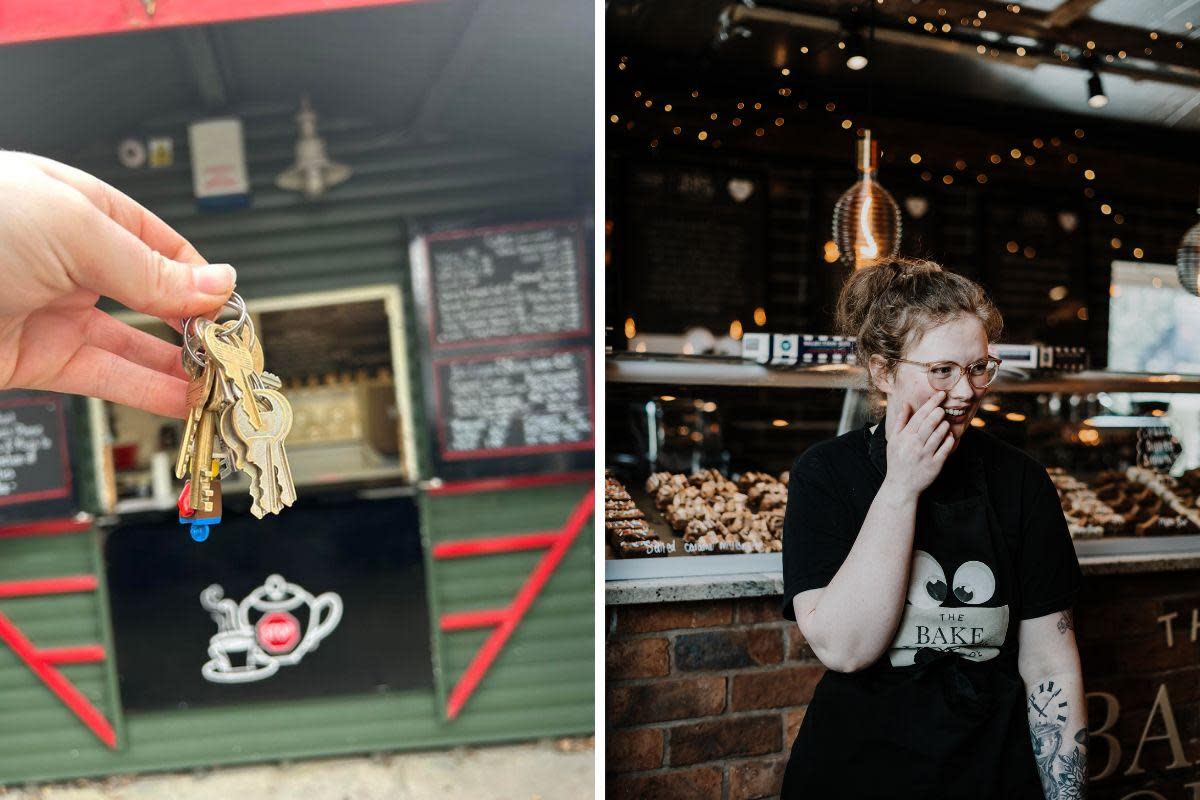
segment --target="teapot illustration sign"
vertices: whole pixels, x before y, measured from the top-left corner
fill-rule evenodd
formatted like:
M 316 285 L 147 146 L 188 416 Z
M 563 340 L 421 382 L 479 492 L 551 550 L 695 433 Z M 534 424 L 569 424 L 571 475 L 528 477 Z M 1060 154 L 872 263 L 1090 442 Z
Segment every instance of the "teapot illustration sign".
M 315 596 L 299 585 L 287 582 L 281 575 L 273 574 L 260 586 L 251 591 L 240 603 L 224 596 L 224 588 L 218 584 L 209 585 L 200 595 L 200 603 L 211 615 L 219 630 L 210 638 L 208 650 L 209 659 L 201 669 L 202 676 L 212 683 L 245 683 L 271 678 L 281 667 L 297 664 L 336 628 L 342 617 L 343 604 L 340 596 L 332 591 Z

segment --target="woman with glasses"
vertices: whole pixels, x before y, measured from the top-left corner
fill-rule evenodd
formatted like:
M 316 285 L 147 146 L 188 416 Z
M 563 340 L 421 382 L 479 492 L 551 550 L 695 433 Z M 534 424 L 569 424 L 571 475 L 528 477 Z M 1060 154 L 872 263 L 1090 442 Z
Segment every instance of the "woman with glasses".
M 882 420 L 811 447 L 792 467 L 784 532 L 784 615 L 794 620 L 827 671 L 814 691 L 785 772 L 783 798 L 1082 798 L 1086 781 L 1086 710 L 1071 609 L 1082 578 L 1055 487 L 1037 461 L 970 424 L 1001 363 L 987 352 L 1003 326 L 1000 314 L 978 284 L 927 261 L 896 260 L 851 274 L 838 300 L 837 321 L 842 333 L 855 336 L 872 399 L 887 398 Z

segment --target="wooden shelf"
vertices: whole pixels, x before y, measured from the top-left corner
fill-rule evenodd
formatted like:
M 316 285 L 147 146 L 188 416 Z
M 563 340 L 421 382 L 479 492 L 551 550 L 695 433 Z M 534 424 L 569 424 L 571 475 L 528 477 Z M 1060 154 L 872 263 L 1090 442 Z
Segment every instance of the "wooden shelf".
M 606 382 L 613 383 L 675 386 L 741 386 L 753 388 L 804 389 L 832 389 L 865 388 L 864 370 L 856 365 L 825 365 L 790 368 L 772 368 L 734 358 L 685 356 L 653 356 L 621 354 L 606 358 Z M 992 392 L 1021 393 L 1059 392 L 1063 393 L 1136 392 L 1200 394 L 1200 376 L 1165 375 L 1142 373 L 1127 373 L 1093 370 L 1083 372 L 1045 375 L 1039 374 L 1027 378 L 1017 374 L 1002 374 L 991 387 Z

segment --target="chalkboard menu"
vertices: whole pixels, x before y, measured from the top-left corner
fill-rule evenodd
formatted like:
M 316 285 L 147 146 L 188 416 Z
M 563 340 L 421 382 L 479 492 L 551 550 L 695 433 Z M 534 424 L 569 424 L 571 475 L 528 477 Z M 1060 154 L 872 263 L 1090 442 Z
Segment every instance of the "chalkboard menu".
M 438 420 L 440 454 L 446 460 L 570 449 L 587 449 L 593 446 L 592 372 L 590 350 L 583 348 L 498 357 L 488 356 L 438 361 L 436 368 L 437 406 L 444 416 Z
M 1165 474 L 1170 472 L 1178 458 L 1182 453 L 1182 446 L 1179 440 L 1175 437 L 1169 424 L 1163 424 L 1158 426 L 1138 427 L 1136 435 L 1136 456 L 1138 465 Z
M 705 166 L 659 164 L 633 164 L 627 177 L 628 209 L 623 241 L 623 306 L 629 309 L 640 332 L 678 333 L 691 326 L 702 325 L 718 333 L 726 332 L 734 318 L 746 322 L 764 302 L 767 225 L 767 179 L 756 172 Z
M 434 233 L 414 241 L 411 251 L 415 295 L 428 351 L 422 362 L 427 412 L 435 430 L 432 446 L 434 476 L 450 481 L 591 469 L 594 443 L 593 369 L 590 301 L 591 267 L 583 257 L 586 226 L 578 220 L 535 222 Z
M 29 392 L 0 392 L 0 525 L 37 519 L 71 516 L 77 511 L 72 478 L 69 431 L 72 399 L 60 394 Z
M 434 234 L 424 239 L 429 275 L 430 340 L 434 348 L 458 347 L 583 335 L 587 330 L 586 288 L 581 280 L 583 249 L 580 226 L 572 221 Z

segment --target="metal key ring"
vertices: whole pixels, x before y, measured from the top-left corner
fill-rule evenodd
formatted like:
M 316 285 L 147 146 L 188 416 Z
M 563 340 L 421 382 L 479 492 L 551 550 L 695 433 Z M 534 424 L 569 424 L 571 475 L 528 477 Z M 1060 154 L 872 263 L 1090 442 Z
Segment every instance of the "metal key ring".
M 219 324 L 203 318 L 189 318 L 184 329 L 184 347 L 185 359 L 189 359 L 199 369 L 204 369 L 207 359 L 207 355 L 203 350 L 203 329 L 199 326 L 215 325 Z M 250 341 L 253 342 L 256 336 L 253 320 L 247 316 L 242 322 L 247 328 L 250 334 Z M 239 326 L 235 326 L 217 332 L 222 339 L 236 334 Z M 220 323 L 222 328 L 230 323 Z M 199 343 L 193 344 L 194 339 Z
M 190 317 L 181 319 L 184 357 L 202 369 L 205 365 L 206 361 L 192 345 L 191 336 L 192 329 L 196 327 L 194 334 L 198 339 L 202 339 L 202 335 L 197 327 L 201 321 L 212 322 L 203 317 Z M 238 314 L 236 323 L 229 331 L 232 335 L 237 333 L 248 323 L 253 334 L 253 324 L 250 319 L 244 299 L 234 291 L 223 306 L 221 310 L 228 308 Z
M 184 336 L 184 347 L 186 354 L 199 369 L 203 369 L 206 362 L 206 353 L 202 356 L 203 344 L 203 330 L 200 325 L 219 324 L 202 317 L 194 317 L 187 320 L 183 330 Z M 256 333 L 252 317 L 242 316 L 232 327 L 226 328 L 231 322 L 219 323 L 223 329 L 217 333 L 224 339 L 236 335 L 239 328 L 245 326 L 250 334 L 250 342 L 255 341 Z

